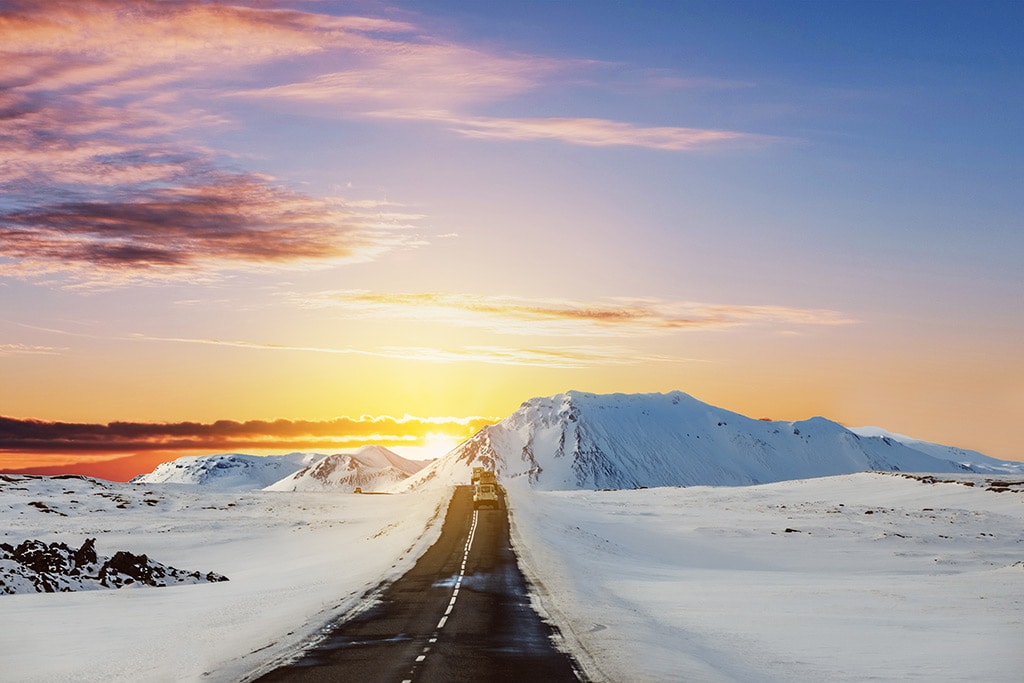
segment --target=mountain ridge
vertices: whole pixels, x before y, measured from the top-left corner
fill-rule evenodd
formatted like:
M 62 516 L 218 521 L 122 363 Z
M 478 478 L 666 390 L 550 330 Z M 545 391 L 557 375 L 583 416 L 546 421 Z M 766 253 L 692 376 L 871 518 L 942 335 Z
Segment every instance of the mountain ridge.
M 486 427 L 398 488 L 466 481 L 473 466 L 492 467 L 505 482 L 522 480 L 539 489 L 587 489 L 693 485 L 748 485 L 874 470 L 893 471 L 1024 473 L 1024 464 L 995 460 L 974 452 L 931 444 L 930 453 L 886 436 L 862 436 L 838 423 L 819 416 L 792 422 L 759 420 L 707 404 L 679 390 L 665 394 L 599 394 L 571 391 L 553 396 L 530 399 L 498 424 Z M 941 456 L 959 453 L 974 455 L 968 463 Z
M 427 463 L 404 458 L 384 447 L 369 444 L 355 452 L 327 455 L 299 470 L 265 487 L 266 491 L 330 491 L 351 492 L 358 488 L 366 492 L 383 490 L 406 479 L 422 469 Z

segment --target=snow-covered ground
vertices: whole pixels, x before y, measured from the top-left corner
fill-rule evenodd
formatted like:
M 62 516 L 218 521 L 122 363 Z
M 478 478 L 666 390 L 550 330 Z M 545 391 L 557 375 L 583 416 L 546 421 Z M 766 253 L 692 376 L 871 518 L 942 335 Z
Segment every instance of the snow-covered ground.
M 989 491 L 988 474 L 938 475 L 970 483 L 931 483 L 899 474 L 864 473 L 745 487 L 700 487 L 607 491 L 537 491 L 522 477 L 508 484 L 516 550 L 540 590 L 538 600 L 596 681 L 861 681 L 866 680 L 1019 681 L 1024 662 L 1024 483 L 1001 492 Z M 0 596 L 0 681 L 239 681 L 295 650 L 332 617 L 356 609 L 364 593 L 383 578 L 401 575 L 437 536 L 451 488 L 431 487 L 400 495 L 281 492 L 225 492 L 197 486 L 112 484 L 77 478 L 1 477 L 0 482 L 0 542 L 15 544 L 30 538 L 77 547 L 89 536 L 102 556 L 124 549 L 182 569 L 225 574 L 229 582 L 164 587 Z
M 565 631 L 569 645 L 580 650 L 584 665 L 596 679 L 614 681 L 862 681 L 867 680 L 1020 681 L 1024 660 L 1024 487 L 999 493 L 986 490 L 984 475 L 942 475 L 976 483 L 973 487 L 952 483 L 925 483 L 898 475 L 866 473 L 736 488 L 691 487 L 620 491 L 539 491 L 510 484 L 514 539 L 525 569 L 541 586 L 540 605 Z
M 334 493 L 227 492 L 192 486 L 114 484 L 76 478 L 0 477 L 0 542 L 16 545 L 26 539 L 65 543 L 77 549 L 87 537 L 96 537 L 96 551 L 105 556 L 124 549 L 172 566 L 227 575 L 228 582 L 192 585 L 0 596 L 0 679 L 6 682 L 115 681 L 237 681 L 314 635 L 329 618 L 357 607 L 364 592 L 386 577 L 399 577 L 437 537 L 450 491 L 441 489 L 398 495 L 350 495 Z

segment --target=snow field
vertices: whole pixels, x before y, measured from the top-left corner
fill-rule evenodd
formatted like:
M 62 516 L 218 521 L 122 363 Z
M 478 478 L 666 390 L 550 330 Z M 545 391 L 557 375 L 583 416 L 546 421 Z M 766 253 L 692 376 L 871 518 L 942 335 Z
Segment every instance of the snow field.
M 1024 497 L 1018 492 L 992 493 L 980 485 L 928 484 L 897 476 L 869 473 L 737 488 L 692 487 L 620 491 L 538 491 L 511 485 L 514 541 L 525 569 L 539 587 L 538 601 L 565 633 L 568 647 L 579 652 L 584 667 L 596 680 L 801 681 L 860 681 L 867 680 L 1018 681 L 1024 659 Z
M 64 593 L 2 596 L 0 650 L 4 681 L 237 681 L 289 653 L 316 633 L 330 618 L 358 607 L 361 595 L 384 579 L 402 575 L 437 537 L 450 491 L 437 490 L 398 495 L 347 495 L 335 493 L 212 492 L 199 487 L 116 484 L 78 479 L 14 478 L 0 484 L 0 540 L 13 544 L 29 538 L 78 546 L 87 537 L 97 537 L 96 548 L 102 555 L 125 549 L 183 569 L 220 572 L 231 579 L 225 583 Z M 53 513 L 28 505 L 41 500 Z

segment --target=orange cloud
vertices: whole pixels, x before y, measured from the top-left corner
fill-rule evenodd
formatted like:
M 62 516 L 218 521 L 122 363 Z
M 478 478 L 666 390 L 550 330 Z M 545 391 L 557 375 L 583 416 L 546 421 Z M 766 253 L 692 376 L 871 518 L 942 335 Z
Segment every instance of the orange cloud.
M 401 22 L 365 17 L 336 17 L 293 10 L 261 8 L 195 1 L 169 2 L 133 2 L 129 12 L 119 0 L 50 0 L 44 4 L 32 0 L 12 1 L 0 13 L 5 39 L 0 50 L 10 62 L 3 79 L 24 88 L 52 90 L 75 86 L 102 84 L 116 89 L 118 81 L 143 74 L 157 66 L 174 66 L 173 77 L 179 80 L 194 78 L 199 71 L 245 66 L 281 58 L 320 52 L 330 47 L 357 49 L 374 44 L 373 33 L 410 32 L 414 27 Z
M 653 298 L 641 299 L 617 298 L 594 302 L 548 299 L 531 299 L 439 293 L 384 293 L 361 291 L 335 291 L 294 297 L 296 304 L 311 307 L 338 307 L 371 316 L 402 318 L 415 312 L 416 319 L 485 327 L 504 333 L 595 336 L 628 336 L 753 325 L 842 325 L 857 322 L 837 311 L 765 305 L 735 305 L 663 300 Z

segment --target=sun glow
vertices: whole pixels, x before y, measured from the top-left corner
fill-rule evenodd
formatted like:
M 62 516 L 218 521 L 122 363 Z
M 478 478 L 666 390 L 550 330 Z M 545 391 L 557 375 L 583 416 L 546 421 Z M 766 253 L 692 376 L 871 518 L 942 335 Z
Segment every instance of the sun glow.
M 427 460 L 441 457 L 459 445 L 464 439 L 460 437 L 440 432 L 430 432 L 425 434 L 420 445 L 412 446 L 393 446 L 389 448 L 403 457 L 414 460 Z

